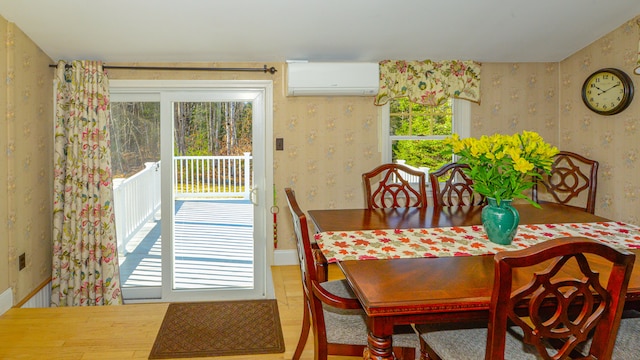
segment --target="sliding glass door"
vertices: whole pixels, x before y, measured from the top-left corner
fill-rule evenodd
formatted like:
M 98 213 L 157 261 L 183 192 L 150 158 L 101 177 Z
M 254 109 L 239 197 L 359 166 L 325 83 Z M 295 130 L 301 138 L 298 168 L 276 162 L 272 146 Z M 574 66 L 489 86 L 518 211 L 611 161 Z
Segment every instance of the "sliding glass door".
M 123 291 L 126 300 L 156 299 L 167 301 L 262 298 L 267 296 L 267 212 L 266 190 L 272 175 L 266 173 L 267 156 L 265 135 L 267 131 L 266 112 L 266 90 L 260 87 L 188 88 L 151 90 L 147 87 L 115 87 L 112 97 L 114 134 L 112 138 L 113 166 L 124 169 L 128 163 L 135 163 L 138 169 L 118 171 L 123 175 L 114 188 Z

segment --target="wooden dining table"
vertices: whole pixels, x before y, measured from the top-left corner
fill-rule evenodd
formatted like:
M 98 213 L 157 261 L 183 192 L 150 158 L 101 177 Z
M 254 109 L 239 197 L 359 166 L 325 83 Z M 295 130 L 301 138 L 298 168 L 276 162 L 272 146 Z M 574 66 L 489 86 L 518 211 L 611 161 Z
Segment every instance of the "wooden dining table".
M 380 360 L 393 359 L 391 337 L 395 325 L 431 323 L 488 321 L 494 273 L 493 255 L 478 256 L 461 256 L 410 258 L 379 260 L 357 260 L 339 261 L 338 265 L 360 302 L 367 316 L 367 324 L 369 329 L 368 346 L 365 358 Z M 388 229 L 409 229 L 480 225 L 481 207 L 441 207 L 386 209 L 372 209 L 310 210 L 307 214 L 318 232 Z M 520 214 L 520 224 L 549 224 L 607 222 L 612 221 L 574 208 L 545 202 L 540 209 L 528 204 L 515 204 Z M 630 250 L 638 254 L 627 292 L 626 306 L 637 308 L 640 302 L 640 271 L 638 250 Z M 608 272 L 607 267 L 596 262 L 592 266 L 604 275 Z

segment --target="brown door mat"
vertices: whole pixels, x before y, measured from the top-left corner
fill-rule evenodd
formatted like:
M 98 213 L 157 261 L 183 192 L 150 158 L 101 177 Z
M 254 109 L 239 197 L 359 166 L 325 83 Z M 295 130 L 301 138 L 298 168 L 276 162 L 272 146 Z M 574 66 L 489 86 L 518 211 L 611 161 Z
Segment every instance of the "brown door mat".
M 168 308 L 148 359 L 160 359 L 194 357 L 202 357 L 278 353 L 285 352 L 284 343 L 277 304 L 277 300 L 243 300 L 231 301 L 172 303 Z

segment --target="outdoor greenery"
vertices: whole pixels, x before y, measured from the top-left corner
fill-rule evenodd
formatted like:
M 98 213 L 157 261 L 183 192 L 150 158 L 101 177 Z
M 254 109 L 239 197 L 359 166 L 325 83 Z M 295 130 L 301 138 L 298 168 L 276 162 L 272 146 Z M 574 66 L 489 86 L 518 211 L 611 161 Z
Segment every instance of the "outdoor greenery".
M 392 160 L 405 160 L 406 164 L 416 167 L 428 167 L 434 170 L 452 161 L 451 152 L 447 153 L 448 148 L 443 141 L 446 137 L 452 135 L 452 109 L 450 100 L 439 107 L 432 107 L 409 102 L 407 98 L 401 98 L 390 101 L 390 134 L 392 138 Z M 394 136 L 403 138 L 394 140 Z
M 111 145 L 112 171 L 114 178 L 130 176 L 144 168 L 144 162 L 157 162 L 160 158 L 160 103 L 154 102 L 111 102 L 111 109 L 110 137 Z
M 252 129 L 251 114 L 251 103 L 237 102 L 206 102 L 202 103 L 192 102 L 175 103 L 174 110 L 174 128 L 175 134 L 174 155 L 183 156 L 241 155 L 245 152 L 251 152 Z
M 251 103 L 239 102 L 179 102 L 174 104 L 174 156 L 185 156 L 241 155 L 245 152 L 251 152 L 252 118 Z M 393 100 L 390 104 L 390 135 L 398 137 L 392 140 L 393 160 L 405 160 L 407 164 L 417 167 L 428 167 L 434 170 L 451 161 L 451 155 L 446 153 L 447 148 L 442 141 L 452 133 L 452 114 L 451 101 L 439 107 L 430 107 L 412 103 L 405 98 Z M 113 177 L 128 177 L 143 169 L 145 162 L 157 162 L 160 158 L 160 102 L 112 102 L 111 107 L 111 143 Z
M 243 102 L 176 102 L 174 106 L 174 156 L 202 156 L 241 155 L 245 152 L 251 152 L 252 128 L 252 104 Z M 156 162 L 160 160 L 160 102 L 112 102 L 111 107 L 111 138 L 112 170 L 115 177 L 128 177 L 144 168 L 144 162 Z

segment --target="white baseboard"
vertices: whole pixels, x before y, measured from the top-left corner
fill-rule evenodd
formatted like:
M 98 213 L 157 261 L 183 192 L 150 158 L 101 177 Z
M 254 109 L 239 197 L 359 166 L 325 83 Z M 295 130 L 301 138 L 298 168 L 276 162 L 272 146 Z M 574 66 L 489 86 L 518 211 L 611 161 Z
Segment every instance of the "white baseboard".
M 9 288 L 3 292 L 0 296 L 0 315 L 4 314 L 7 311 L 13 306 L 13 299 L 12 290 L 13 289 Z
M 298 265 L 298 259 L 297 250 L 293 249 L 294 250 L 274 250 L 274 266 L 293 265 Z
M 51 290 L 52 286 L 51 281 L 50 281 L 20 307 L 24 308 L 43 308 L 50 307 L 51 294 Z

